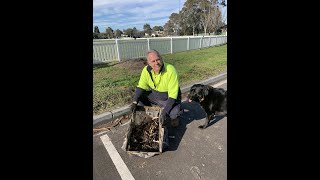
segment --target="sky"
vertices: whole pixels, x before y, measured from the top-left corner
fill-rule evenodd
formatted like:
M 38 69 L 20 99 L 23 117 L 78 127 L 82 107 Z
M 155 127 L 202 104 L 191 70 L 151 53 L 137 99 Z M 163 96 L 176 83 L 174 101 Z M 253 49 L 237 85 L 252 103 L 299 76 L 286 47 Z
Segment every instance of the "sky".
M 107 27 L 111 27 L 114 31 L 118 29 L 122 31 L 124 29 L 136 27 L 139 31 L 143 30 L 143 24 L 149 24 L 152 28 L 155 26 L 164 26 L 167 21 L 172 13 L 178 13 L 182 8 L 186 0 L 93 0 L 93 31 L 95 26 L 98 26 L 100 32 L 105 32 Z

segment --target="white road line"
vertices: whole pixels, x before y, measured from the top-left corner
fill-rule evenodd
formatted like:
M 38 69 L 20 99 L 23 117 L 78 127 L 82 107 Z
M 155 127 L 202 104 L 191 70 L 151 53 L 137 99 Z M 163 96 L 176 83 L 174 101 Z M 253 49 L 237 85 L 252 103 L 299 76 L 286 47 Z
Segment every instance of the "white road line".
M 227 80 L 224 80 L 218 83 L 213 85 L 212 87 L 216 87 L 215 88 L 222 85 L 223 84 L 227 83 Z
M 123 180 L 134 180 L 134 178 L 126 165 L 117 151 L 107 134 L 100 136 L 100 138 L 102 141 L 112 160 L 118 172 Z

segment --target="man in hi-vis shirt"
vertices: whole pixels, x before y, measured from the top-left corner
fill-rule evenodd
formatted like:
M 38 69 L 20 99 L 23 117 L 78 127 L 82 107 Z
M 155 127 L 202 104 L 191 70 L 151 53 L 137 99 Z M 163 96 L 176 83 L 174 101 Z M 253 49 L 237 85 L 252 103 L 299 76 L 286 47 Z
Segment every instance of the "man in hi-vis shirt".
M 161 56 L 158 51 L 154 50 L 147 51 L 147 61 L 148 65 L 143 68 L 138 84 L 135 91 L 135 95 L 132 102 L 131 107 L 131 111 L 135 112 L 137 104 L 139 103 L 145 106 L 149 106 L 156 105 L 162 107 L 167 117 L 170 117 L 171 121 L 171 126 L 176 128 L 179 124 L 179 117 L 181 113 L 181 92 L 179 84 L 179 79 L 178 75 L 174 66 L 163 61 Z M 169 125 L 169 138 L 174 138 L 173 132 L 171 127 Z

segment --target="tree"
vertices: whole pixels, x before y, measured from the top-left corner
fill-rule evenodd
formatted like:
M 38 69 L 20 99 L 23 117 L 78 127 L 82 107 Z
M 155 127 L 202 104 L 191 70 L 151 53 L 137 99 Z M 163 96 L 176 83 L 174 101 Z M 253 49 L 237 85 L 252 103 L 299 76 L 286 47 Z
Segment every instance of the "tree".
M 116 37 L 121 37 L 121 33 L 122 34 L 124 33 L 120 30 L 118 28 L 115 32 Z
M 154 26 L 153 29 L 155 31 L 163 31 L 163 27 L 161 26 Z
M 141 37 L 145 36 L 145 34 L 143 30 L 142 31 L 138 31 L 137 33 L 137 37 Z
M 138 33 L 138 29 L 137 31 L 136 27 L 133 27 L 132 31 L 133 37 L 137 37 Z
M 227 5 L 224 0 L 218 0 L 215 6 L 214 7 L 214 12 L 213 16 L 211 20 L 211 28 L 213 32 L 217 33 L 225 24 L 226 18 L 226 10 L 222 15 L 222 8 L 227 6 Z
M 184 4 L 184 6 L 181 12 L 182 22 L 182 28 L 185 32 L 189 29 L 188 28 L 192 26 L 193 32 L 194 35 L 195 31 L 203 30 L 206 35 L 208 29 L 214 31 L 221 26 L 221 22 L 223 22 L 220 8 L 226 6 L 226 4 L 225 0 L 187 0 Z
M 171 24 L 169 20 L 164 26 L 164 29 L 165 35 L 170 35 L 174 32 L 173 29 L 172 22 Z
M 217 9 L 216 7 L 218 3 L 218 0 L 196 0 L 198 1 L 193 0 L 189 0 L 186 2 L 190 3 L 189 6 L 191 5 L 196 9 L 195 11 L 197 14 L 198 21 L 200 22 L 201 29 L 203 29 L 205 34 L 206 34 L 208 29 L 211 25 L 212 23 L 212 19 L 216 17 L 215 16 Z
M 180 35 L 178 34 L 180 31 L 180 19 L 181 19 L 179 14 L 175 13 L 172 13 L 170 17 L 169 18 L 171 21 L 173 25 L 174 31 L 175 33 L 176 31 L 176 35 Z
M 113 30 L 111 27 L 108 27 L 106 30 L 106 35 L 108 38 L 109 39 L 110 39 L 114 37 Z
M 94 29 L 94 33 L 100 33 L 98 26 L 95 26 Z
M 98 39 L 99 37 L 98 36 L 99 34 L 94 32 L 93 35 L 93 39 Z
M 201 0 L 199 1 L 200 17 L 200 21 L 202 26 L 204 30 L 205 36 L 209 25 L 210 25 L 211 21 L 212 17 L 213 19 L 214 10 L 212 9 L 215 5 L 213 4 L 215 4 L 217 0 L 210 0 L 212 1 L 206 0 Z
M 150 24 L 144 24 L 143 28 L 144 32 L 145 33 L 146 33 L 150 36 L 151 36 L 151 32 L 152 30 L 150 26 Z
M 194 36 L 195 35 L 195 31 L 200 31 L 201 27 L 200 21 L 199 21 L 201 17 L 200 15 L 201 11 L 199 7 L 199 1 L 197 0 L 187 0 L 184 4 L 184 5 L 181 11 L 181 15 L 182 27 L 184 30 L 185 31 L 190 28 L 192 28 L 192 32 Z
M 169 35 L 170 33 L 168 32 L 174 32 L 174 34 L 179 35 L 178 33 L 180 30 L 180 19 L 179 14 L 175 13 L 172 13 L 169 18 L 168 22 L 165 24 L 164 28 Z
M 131 28 L 127 28 L 129 29 L 125 29 L 124 32 L 123 30 L 124 34 L 128 35 L 128 37 L 132 37 L 133 35 L 133 29 Z
M 199 26 L 194 26 L 193 20 L 191 18 L 193 17 L 183 18 L 186 17 L 185 14 L 186 12 L 184 7 L 181 12 L 181 18 L 182 16 L 181 23 L 181 33 L 185 35 L 190 35 L 194 34 L 194 31 L 198 31 L 199 27 L 198 29 Z
M 221 6 L 226 7 L 227 5 L 225 1 L 226 0 L 220 0 L 219 3 Z

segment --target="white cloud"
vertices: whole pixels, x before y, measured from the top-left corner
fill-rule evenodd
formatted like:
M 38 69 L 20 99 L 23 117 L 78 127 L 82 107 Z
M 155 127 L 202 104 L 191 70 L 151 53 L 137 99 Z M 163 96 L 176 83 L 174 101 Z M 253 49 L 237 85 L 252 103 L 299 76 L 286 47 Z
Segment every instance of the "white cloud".
M 152 27 L 157 25 L 162 27 L 169 20 L 169 16 L 174 12 L 178 13 L 179 9 L 179 0 L 129 0 L 93 0 L 93 26 L 99 26 L 100 32 L 104 32 L 107 27 L 110 27 L 115 30 L 120 28 L 120 30 L 130 28 L 136 27 L 137 29 L 142 30 L 144 24 L 149 23 Z M 180 9 L 182 9 L 185 0 L 180 0 Z

